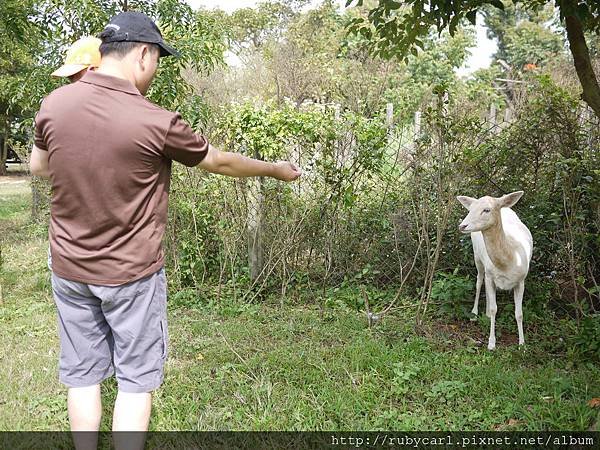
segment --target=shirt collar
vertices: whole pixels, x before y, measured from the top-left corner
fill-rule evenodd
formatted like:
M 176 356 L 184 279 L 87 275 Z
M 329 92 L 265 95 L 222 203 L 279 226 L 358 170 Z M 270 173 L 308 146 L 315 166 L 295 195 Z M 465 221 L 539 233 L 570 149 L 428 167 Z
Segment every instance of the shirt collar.
M 124 79 L 108 75 L 94 71 L 87 71 L 79 81 L 104 87 L 110 89 L 124 92 L 130 94 L 137 95 L 141 95 L 137 88 L 129 81 Z

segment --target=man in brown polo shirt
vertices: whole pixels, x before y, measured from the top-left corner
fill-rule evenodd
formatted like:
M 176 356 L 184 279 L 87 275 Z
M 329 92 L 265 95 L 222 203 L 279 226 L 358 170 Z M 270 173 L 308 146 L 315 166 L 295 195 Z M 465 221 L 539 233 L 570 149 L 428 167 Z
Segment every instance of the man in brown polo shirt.
M 237 177 L 267 176 L 286 181 L 297 179 L 301 172 L 289 162 L 269 163 L 218 150 L 208 143 L 205 137 L 194 133 L 179 115 L 156 106 L 144 97 L 154 76 L 160 57 L 177 53 L 164 42 L 156 25 L 142 13 L 126 12 L 113 17 L 101 35 L 101 64 L 96 71 L 86 73 L 79 82 L 59 88 L 46 97 L 36 118 L 35 143 L 31 157 L 31 170 L 34 175 L 49 177 L 52 185 L 51 216 L 49 234 L 52 259 L 52 285 L 58 311 L 61 352 L 59 367 L 60 380 L 68 387 L 68 410 L 72 430 L 98 430 L 101 413 L 100 383 L 115 373 L 119 387 L 113 419 L 113 430 L 147 430 L 151 406 L 151 392 L 161 384 L 167 349 L 166 306 L 166 283 L 163 270 L 164 256 L 161 243 L 165 229 L 171 167 L 173 159 L 187 166 L 198 166 L 208 172 Z

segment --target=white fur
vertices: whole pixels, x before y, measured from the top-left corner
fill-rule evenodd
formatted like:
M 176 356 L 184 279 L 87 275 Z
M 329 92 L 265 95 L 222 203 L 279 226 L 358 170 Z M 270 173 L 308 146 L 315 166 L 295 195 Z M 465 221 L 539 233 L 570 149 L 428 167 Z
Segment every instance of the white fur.
M 502 224 L 505 234 L 515 239 L 520 247 L 511 250 L 516 256 L 517 264 L 508 270 L 503 272 L 495 267 L 488 254 L 485 245 L 482 232 L 472 232 L 471 237 L 476 265 L 478 260 L 483 264 L 484 269 L 484 273 L 488 273 L 492 276 L 496 287 L 502 290 L 511 290 L 522 280 L 527 276 L 531 259 L 533 244 L 532 236 L 529 230 L 520 220 L 515 212 L 509 208 L 502 208 L 501 211 Z M 519 256 L 524 253 L 523 259 Z
M 515 306 L 515 316 L 518 328 L 520 346 L 524 344 L 522 303 L 524 288 L 524 281 L 528 273 L 533 249 L 533 239 L 529 230 L 509 207 L 501 207 L 500 214 L 504 235 L 508 238 L 512 238 L 508 243 L 511 254 L 515 256 L 513 264 L 503 270 L 495 266 L 489 255 L 482 231 L 472 231 L 471 233 L 475 263 L 478 273 L 477 278 L 475 302 L 472 313 L 478 315 L 478 302 L 482 284 L 485 282 L 486 300 L 486 313 L 491 322 L 488 349 L 493 350 L 496 344 L 495 333 L 495 316 L 497 311 L 496 296 L 496 289 L 507 290 L 513 290 Z M 477 200 L 463 197 L 459 199 L 470 212 L 461 225 L 466 227 L 462 232 L 467 232 L 472 229 L 477 218 L 486 215 L 481 213 L 482 208 L 490 205 L 490 201 L 499 200 L 488 197 Z M 484 199 L 488 199 L 478 205 Z

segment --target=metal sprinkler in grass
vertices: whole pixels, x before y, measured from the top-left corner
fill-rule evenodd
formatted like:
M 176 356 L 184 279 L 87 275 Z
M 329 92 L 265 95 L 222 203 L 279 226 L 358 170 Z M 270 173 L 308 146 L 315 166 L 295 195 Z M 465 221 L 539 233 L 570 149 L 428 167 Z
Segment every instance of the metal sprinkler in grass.
M 370 309 L 369 298 L 364 286 L 361 286 L 361 290 L 365 303 L 366 312 L 367 320 L 369 328 L 370 328 L 382 320 L 385 315 L 388 314 L 394 304 L 395 304 L 399 297 L 401 292 L 401 288 L 399 289 L 397 294 L 388 306 L 384 310 L 379 313 L 373 313 Z

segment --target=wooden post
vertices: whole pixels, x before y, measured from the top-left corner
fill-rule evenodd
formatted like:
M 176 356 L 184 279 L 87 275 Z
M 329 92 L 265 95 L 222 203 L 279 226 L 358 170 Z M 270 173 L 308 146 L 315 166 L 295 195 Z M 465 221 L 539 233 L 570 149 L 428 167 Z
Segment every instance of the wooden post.
M 418 140 L 420 138 L 421 130 L 421 111 L 416 111 L 414 115 L 413 134 L 412 142 L 409 145 L 405 155 L 409 162 L 413 164 L 413 168 L 416 168 L 415 164 L 417 163 L 416 152 L 417 154 Z
M 497 126 L 496 125 L 497 113 L 497 107 L 495 103 L 491 103 L 489 111 L 488 120 L 493 127 Z
M 421 131 L 421 111 L 416 111 L 414 117 L 414 139 L 415 141 L 419 139 Z
M 393 129 L 393 116 L 394 110 L 393 103 L 387 103 L 386 108 L 386 123 L 388 131 L 388 134 L 392 134 L 391 133 Z
M 248 194 L 247 206 L 248 204 L 247 219 L 248 247 L 248 256 L 250 279 L 253 281 L 257 280 L 262 272 L 264 263 L 262 239 L 262 211 L 263 207 L 262 188 L 262 178 L 256 177 L 248 178 Z M 256 151 L 255 158 L 260 159 L 260 154 Z M 243 150 L 242 153 L 247 153 Z
M 392 149 L 394 144 L 396 144 L 395 152 L 395 157 L 394 164 L 396 164 L 400 157 L 401 147 L 400 142 L 394 142 L 393 129 L 393 103 L 386 103 L 386 127 L 387 131 L 386 136 L 386 140 L 388 148 Z
M 346 152 L 344 146 L 343 137 L 340 132 L 343 129 L 340 125 L 341 111 L 341 105 L 337 103 L 333 104 L 334 114 L 334 120 L 336 131 L 336 139 L 334 144 L 335 152 L 335 157 L 336 167 L 340 168 L 344 166 L 349 156 L 349 152 Z
M 412 156 L 414 157 L 418 145 L 417 142 L 420 139 L 421 135 L 421 118 L 422 114 L 421 111 L 416 111 L 414 115 L 413 141 L 412 146 Z
M 508 105 L 505 111 L 504 116 L 504 122 L 506 122 L 506 125 L 510 124 L 510 123 L 512 120 L 513 113 L 512 109 L 510 105 Z

